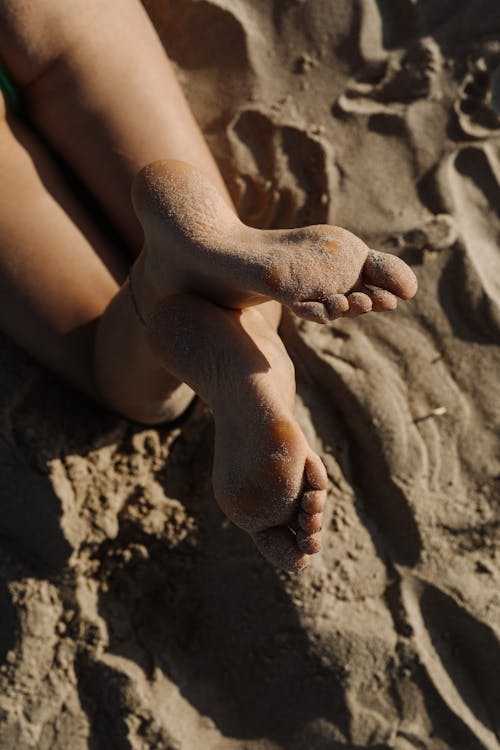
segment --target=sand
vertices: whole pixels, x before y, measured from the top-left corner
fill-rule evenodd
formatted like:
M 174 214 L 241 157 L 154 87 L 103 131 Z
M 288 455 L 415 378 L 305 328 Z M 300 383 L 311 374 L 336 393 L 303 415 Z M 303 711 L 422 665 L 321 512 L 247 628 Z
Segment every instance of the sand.
M 379 250 L 390 250 L 411 263 L 421 282 L 418 296 L 395 312 L 321 326 L 286 318 L 282 332 L 296 364 L 298 379 L 297 419 L 327 466 L 330 484 L 323 554 L 298 578 L 278 573 L 259 557 L 250 540 L 226 521 L 214 503 L 210 483 L 213 424 L 209 413 L 199 406 L 172 429 L 148 429 L 126 422 L 75 393 L 4 339 L 0 339 L 0 747 L 4 750 L 113 750 L 350 750 L 365 748 L 408 750 L 493 750 L 500 747 L 499 443 L 500 401 L 500 14 L 497 0 L 175 0 L 148 0 L 147 7 L 177 66 L 182 83 L 246 220 L 257 227 L 286 227 L 329 221 L 349 228 Z

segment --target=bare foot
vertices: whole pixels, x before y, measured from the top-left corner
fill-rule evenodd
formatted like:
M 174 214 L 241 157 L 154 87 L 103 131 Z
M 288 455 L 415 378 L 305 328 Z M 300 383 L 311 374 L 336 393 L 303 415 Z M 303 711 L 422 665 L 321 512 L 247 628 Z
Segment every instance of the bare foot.
M 140 172 L 133 185 L 133 204 L 145 232 L 145 250 L 139 262 L 144 264 L 151 285 L 144 314 L 150 314 L 168 294 L 182 292 L 195 293 L 226 307 L 240 309 L 272 298 L 289 307 L 299 316 L 320 323 L 345 315 L 350 317 L 370 311 L 384 311 L 396 308 L 397 298 L 410 299 L 417 291 L 417 282 L 412 270 L 396 256 L 371 250 L 356 236 L 341 227 L 319 225 L 293 230 L 257 230 L 242 224 L 207 178 L 193 167 L 182 162 L 166 161 L 152 163 Z
M 277 567 L 290 571 L 297 571 L 308 565 L 309 555 L 319 551 L 323 508 L 326 496 L 327 476 L 319 457 L 311 450 L 293 415 L 295 386 L 293 366 L 279 337 L 264 316 L 262 306 L 249 308 L 241 312 L 224 309 L 192 295 L 172 295 L 165 300 L 160 308 L 148 321 L 148 337 L 153 351 L 166 369 L 195 390 L 212 408 L 215 421 L 215 449 L 213 471 L 213 487 L 219 506 L 234 523 L 249 534 L 262 554 Z

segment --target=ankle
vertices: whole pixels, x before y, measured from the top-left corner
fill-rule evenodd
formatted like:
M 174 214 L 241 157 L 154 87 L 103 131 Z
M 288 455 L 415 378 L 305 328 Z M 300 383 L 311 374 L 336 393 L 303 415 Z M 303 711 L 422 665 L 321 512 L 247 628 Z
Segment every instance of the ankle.
M 135 177 L 132 187 L 132 200 L 135 212 L 146 230 L 145 223 L 151 232 L 164 238 L 166 230 L 177 244 L 210 244 L 211 240 L 220 238 L 221 231 L 230 233 L 241 223 L 233 207 L 220 192 L 217 187 L 203 171 L 186 162 L 174 160 L 161 160 L 146 165 Z

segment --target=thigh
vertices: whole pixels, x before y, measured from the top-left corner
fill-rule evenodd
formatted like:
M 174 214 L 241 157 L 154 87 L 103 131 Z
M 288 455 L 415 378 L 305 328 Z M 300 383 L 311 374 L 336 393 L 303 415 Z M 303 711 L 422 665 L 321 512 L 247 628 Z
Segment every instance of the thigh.
M 120 0 L 119 4 L 104 0 L 44 0 L 27 4 L 12 0 L 0 0 L 0 48 L 12 78 L 20 86 L 30 115 L 39 132 L 68 162 L 87 184 L 121 232 L 134 256 L 139 253 L 142 234 L 130 201 L 131 182 L 139 170 L 149 162 L 164 159 L 187 161 L 205 172 L 230 202 L 224 183 L 177 82 L 160 40 L 139 0 Z
M 39 139 L 21 122 L 12 117 L 5 118 L 5 102 L 0 93 L 0 171 L 0 328 L 30 353 L 88 393 L 95 395 L 93 372 L 93 348 L 97 321 L 115 294 L 127 272 L 124 256 L 94 221 L 90 213 L 73 194 L 66 177 Z

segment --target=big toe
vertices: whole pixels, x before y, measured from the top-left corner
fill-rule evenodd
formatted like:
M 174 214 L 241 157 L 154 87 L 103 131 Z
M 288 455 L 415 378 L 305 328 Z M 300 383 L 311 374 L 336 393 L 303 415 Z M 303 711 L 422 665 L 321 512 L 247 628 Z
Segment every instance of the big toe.
M 403 261 L 396 256 L 389 254 L 371 250 L 368 255 L 363 268 L 363 283 L 384 289 L 403 299 L 411 299 L 416 293 L 418 287 L 418 283 L 415 275 L 411 268 Z
M 303 491 L 316 490 L 325 490 L 328 485 L 328 476 L 324 465 L 319 456 L 311 451 L 311 453 L 306 457 L 305 466 L 305 475 L 306 485 Z
M 278 526 L 260 531 L 251 535 L 256 547 L 267 560 L 276 567 L 289 572 L 296 573 L 300 571 L 308 565 L 310 556 L 298 548 L 295 534 L 289 529 L 283 526 Z

